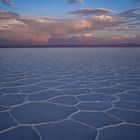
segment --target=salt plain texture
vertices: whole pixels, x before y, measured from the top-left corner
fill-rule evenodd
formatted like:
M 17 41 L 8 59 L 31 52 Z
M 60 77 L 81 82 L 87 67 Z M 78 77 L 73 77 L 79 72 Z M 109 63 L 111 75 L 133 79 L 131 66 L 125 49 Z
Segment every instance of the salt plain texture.
M 60 48 L 58 49 L 54 48 L 38 49 L 40 48 L 32 49 L 19 49 L 0 49 L 0 140 L 140 140 L 140 48 Z

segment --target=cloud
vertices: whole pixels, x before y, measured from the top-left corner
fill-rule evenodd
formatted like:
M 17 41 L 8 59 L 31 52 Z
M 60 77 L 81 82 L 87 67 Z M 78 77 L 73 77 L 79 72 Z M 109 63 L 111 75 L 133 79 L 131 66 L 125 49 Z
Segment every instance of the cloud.
M 120 31 L 120 32 L 134 30 L 135 29 L 132 25 L 131 29 L 129 26 L 123 26 L 119 25 L 121 26 L 111 27 L 107 29 L 112 32 L 113 31 Z
M 3 3 L 9 6 L 16 7 L 16 5 L 14 1 L 12 0 L 1 0 Z M 84 2 L 84 0 L 67 0 L 68 4 L 80 3 Z
M 68 38 L 53 38 L 50 40 L 50 44 L 61 44 L 59 45 L 67 44 L 74 45 L 72 44 L 76 45 L 74 44 L 81 45 L 101 45 L 105 46 L 107 43 L 107 45 L 110 44 L 117 44 L 117 46 L 122 45 L 124 43 L 129 43 L 127 44 L 134 43 L 140 43 L 140 37 L 139 35 L 135 35 L 131 34 L 133 35 L 123 34 L 119 34 L 115 35 L 107 35 L 104 37 L 100 37 L 92 35 L 93 36 L 84 36 L 86 35 L 75 36 Z
M 93 16 L 90 18 L 97 22 L 107 23 L 110 24 L 108 23 L 115 24 L 113 23 L 117 24 L 126 22 L 126 20 L 122 18 L 112 15 L 100 15 L 96 16 Z
M 137 2 L 135 3 L 140 2 L 140 0 L 134 0 L 134 2 Z
M 134 8 L 136 9 L 132 9 L 122 12 L 123 13 L 119 13 L 119 15 L 127 18 L 140 18 L 140 8 Z
M 16 6 L 14 2 L 15 1 L 9 0 L 2 0 L 3 3 L 9 6 L 15 7 Z
M 19 14 L 13 12 L 9 12 L 2 10 L 0 10 L 0 19 L 14 19 L 12 18 L 17 19 L 21 18 L 20 17 Z
M 80 3 L 84 2 L 84 0 L 68 0 L 68 2 L 69 4 Z
M 100 15 L 93 15 L 87 18 L 84 17 L 80 18 L 66 19 L 62 19 L 47 17 L 40 17 L 36 18 L 34 17 L 21 15 L 19 14 L 6 11 L 0 11 L 0 39 L 4 40 L 8 40 L 8 42 L 15 42 L 15 44 L 36 45 L 44 45 L 52 43 L 74 43 L 79 42 L 86 43 L 86 41 L 92 43 L 96 43 L 105 42 L 106 38 L 107 35 L 105 33 L 105 39 L 102 37 L 97 37 L 98 32 L 99 32 L 103 33 L 104 29 L 109 35 L 109 32 L 116 30 L 124 31 L 128 31 L 130 27 L 124 24 L 128 23 L 128 19 L 125 18 L 120 16 L 102 14 Z
M 140 19 L 140 8 L 134 8 L 136 9 L 131 9 L 120 13 L 116 15 L 127 20 L 127 24 L 129 25 L 133 24 L 131 25 L 138 25 L 136 26 L 140 25 L 140 21 L 139 23 Z
M 120 34 L 116 35 L 113 35 L 113 39 L 119 40 L 122 39 L 120 40 L 127 39 L 133 39 L 137 38 L 137 35 L 130 34 L 132 35 L 124 34 Z
M 81 16 L 85 16 L 98 15 L 111 14 L 115 13 L 113 11 L 109 9 L 99 8 L 83 8 L 85 9 L 76 10 L 69 13 L 72 14 L 73 14 Z

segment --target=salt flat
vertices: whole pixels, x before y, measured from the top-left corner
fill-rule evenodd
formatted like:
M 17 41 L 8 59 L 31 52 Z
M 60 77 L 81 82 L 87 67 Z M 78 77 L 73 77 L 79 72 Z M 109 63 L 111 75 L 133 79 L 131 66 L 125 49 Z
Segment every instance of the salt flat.
M 140 48 L 57 48 L 35 48 L 37 49 L 25 48 L 20 49 L 17 48 L 13 49 L 0 49 L 0 140 L 126 140 L 140 140 Z

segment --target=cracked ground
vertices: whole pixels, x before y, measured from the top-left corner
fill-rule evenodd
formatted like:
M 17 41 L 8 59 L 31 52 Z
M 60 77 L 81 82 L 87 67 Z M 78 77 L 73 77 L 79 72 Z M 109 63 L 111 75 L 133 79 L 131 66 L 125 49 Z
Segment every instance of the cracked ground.
M 58 49 L 54 48 L 52 49 L 1 49 L 0 52 L 0 140 L 140 140 L 140 48 L 68 48 L 67 49 L 61 48 Z

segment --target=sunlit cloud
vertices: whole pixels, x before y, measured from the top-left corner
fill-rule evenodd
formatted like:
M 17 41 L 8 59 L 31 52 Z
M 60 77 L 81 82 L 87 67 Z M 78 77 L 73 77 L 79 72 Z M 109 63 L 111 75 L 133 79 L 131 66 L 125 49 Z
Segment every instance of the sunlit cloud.
M 89 43 L 106 43 L 119 42 L 119 39 L 122 43 L 124 40 L 128 42 L 133 41 L 137 41 L 137 43 L 140 36 L 139 36 L 135 34 L 131 35 L 129 33 L 127 37 L 125 32 L 132 32 L 137 29 L 135 29 L 131 24 L 129 27 L 130 22 L 131 16 L 128 16 L 129 14 L 134 12 L 135 14 L 135 10 L 131 10 L 120 13 L 116 13 L 110 14 L 113 11 L 108 9 L 106 14 L 106 12 L 105 11 L 99 12 L 92 14 L 87 18 L 83 17 L 79 18 L 66 19 L 60 18 L 62 19 L 51 17 L 40 17 L 26 16 L 11 12 L 5 11 L 0 11 L 0 40 L 7 40 L 7 42 L 13 42 L 8 44 L 42 45 L 51 44 L 75 44 L 80 43 L 84 44 Z M 115 32 L 115 31 L 122 32 L 123 36 L 117 34 L 117 35 L 110 36 L 109 34 Z M 99 34 L 98 36 L 99 31 L 105 35 L 100 36 Z M 107 34 L 104 34 L 103 31 L 107 31 Z
M 93 16 L 90 18 L 97 22 L 108 23 L 112 23 L 110 24 L 114 23 L 118 23 L 117 24 L 126 22 L 127 21 L 123 18 L 112 15 L 100 15 L 96 16 Z

